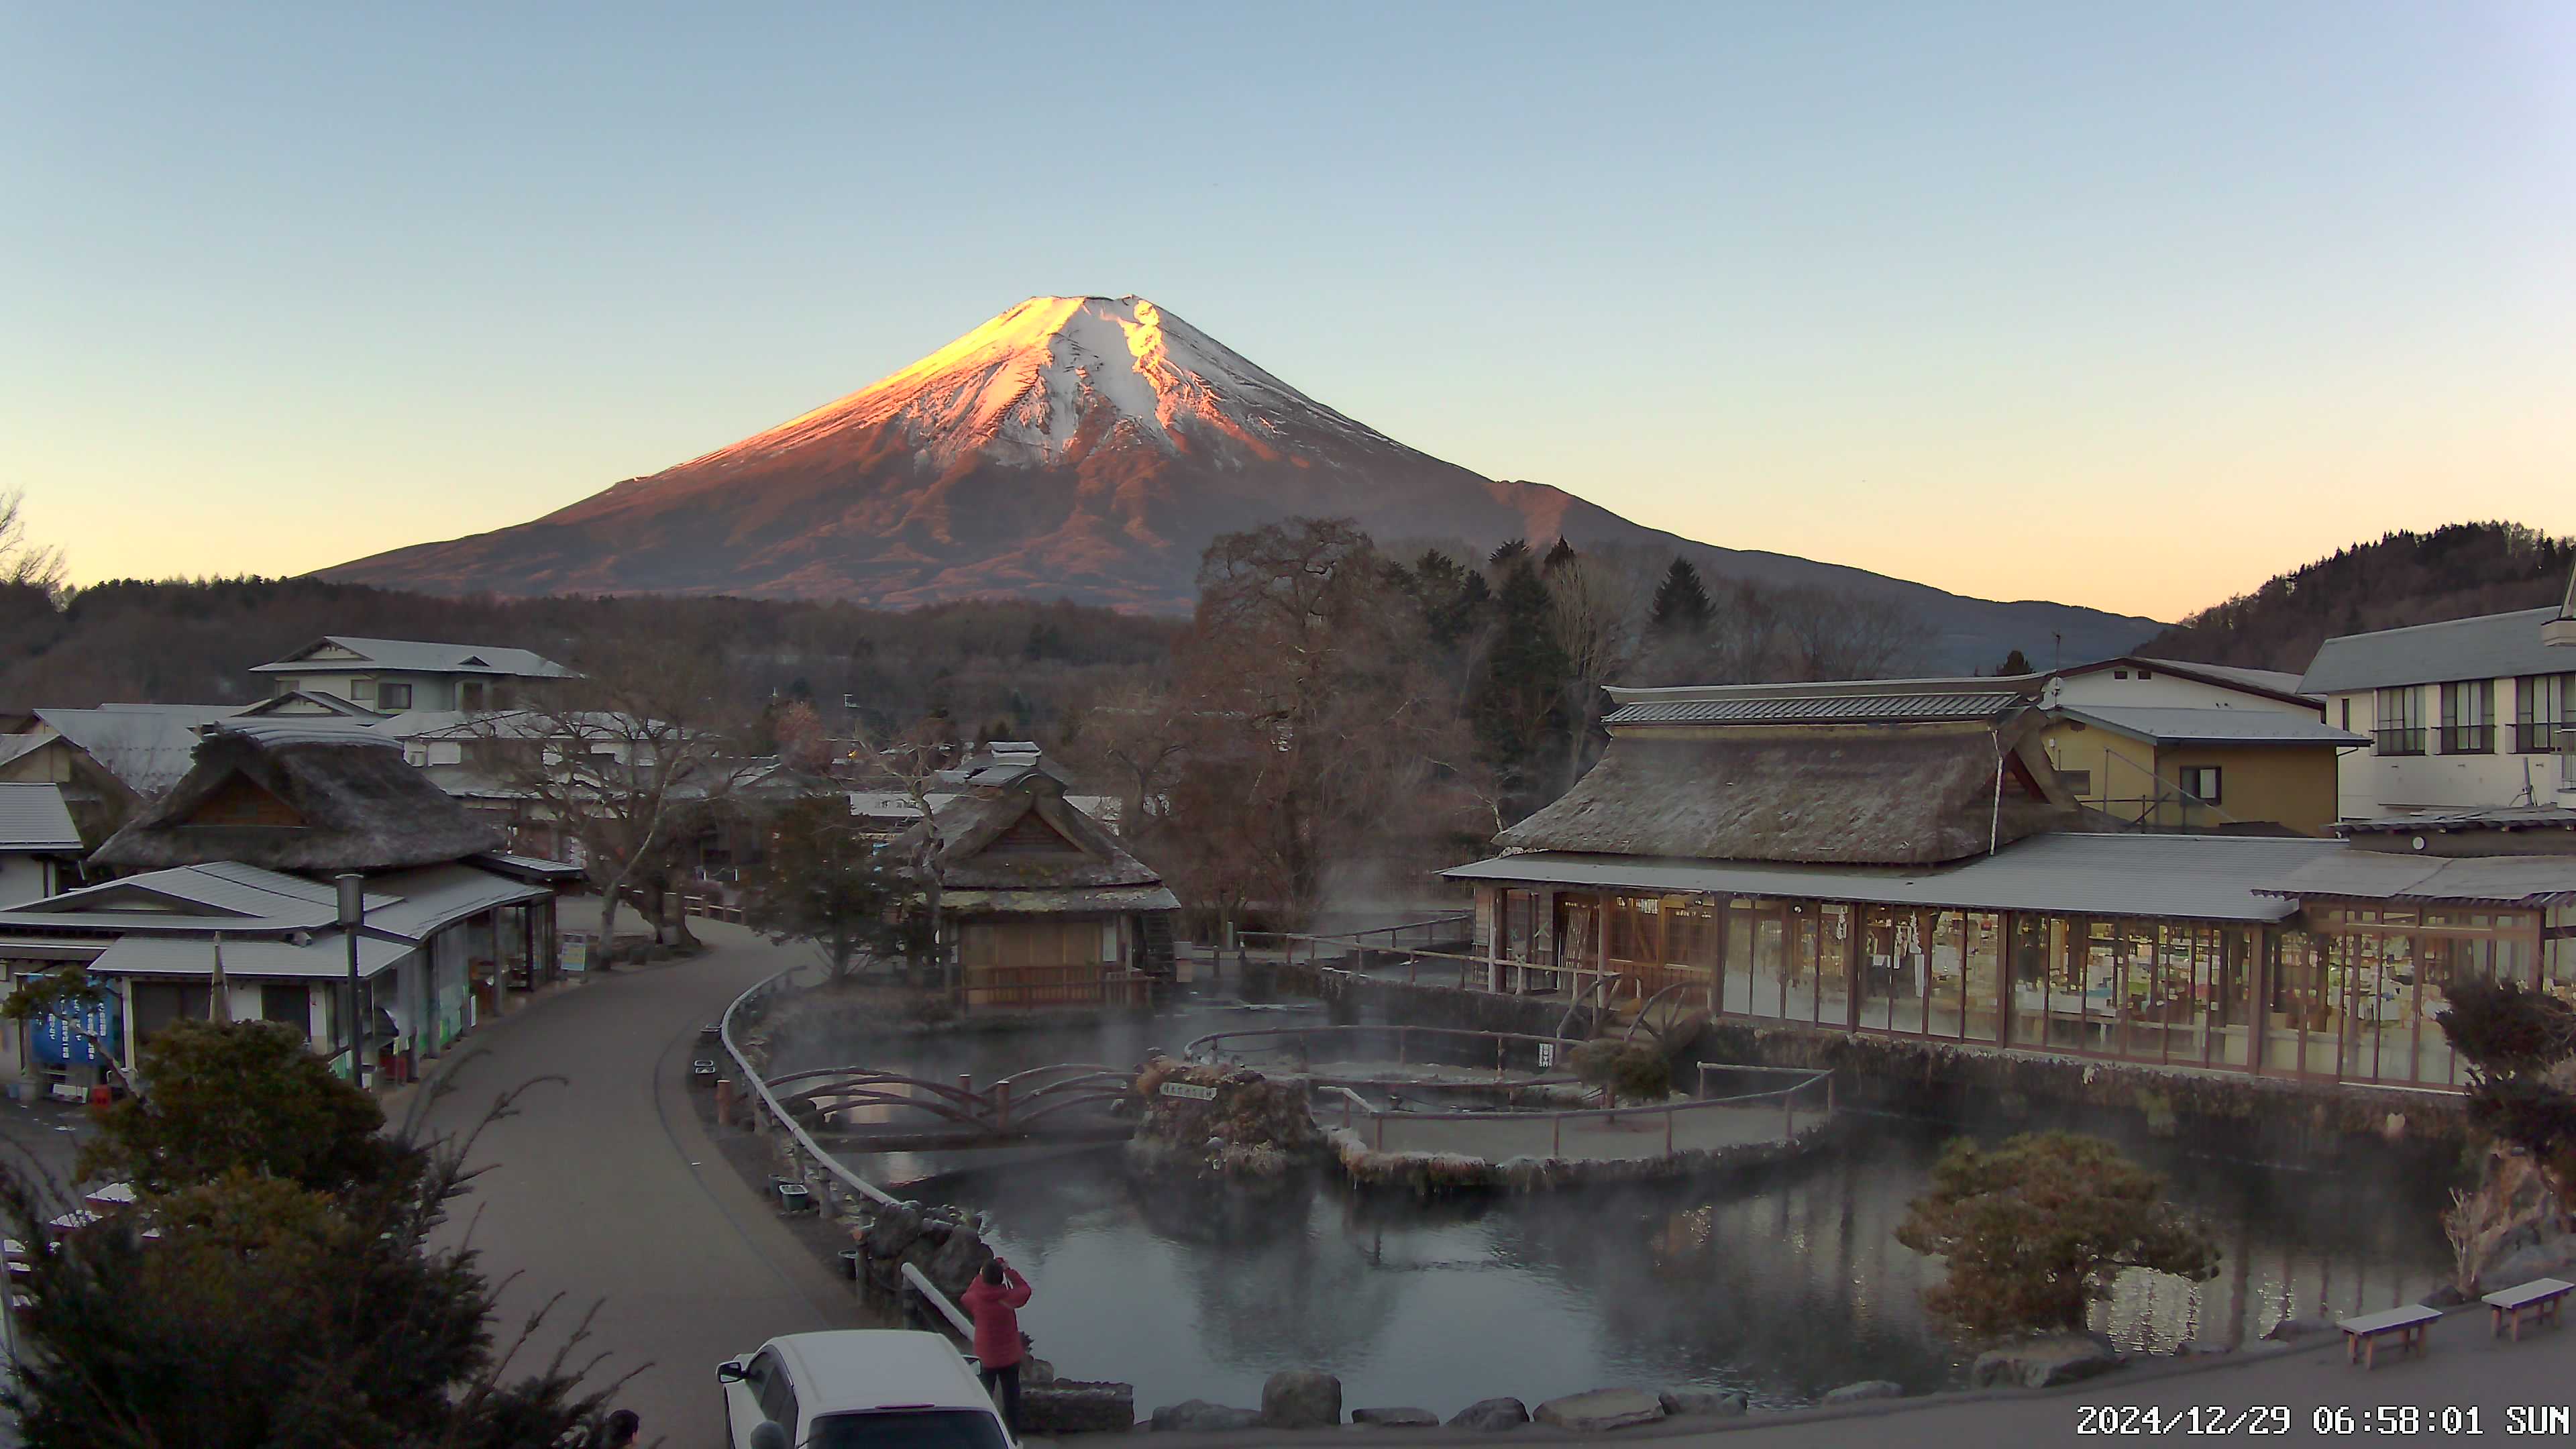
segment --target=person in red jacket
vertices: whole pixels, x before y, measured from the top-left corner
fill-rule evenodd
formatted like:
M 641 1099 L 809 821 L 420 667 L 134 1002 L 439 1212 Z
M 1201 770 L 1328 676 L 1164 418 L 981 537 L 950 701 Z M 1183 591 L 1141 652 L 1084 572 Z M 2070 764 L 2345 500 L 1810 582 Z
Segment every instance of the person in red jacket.
M 997 1401 L 1009 1430 L 1016 1436 L 1019 1431 L 1020 1374 L 1025 1350 L 1015 1311 L 1030 1302 L 1033 1290 L 1019 1272 L 997 1256 L 986 1264 L 979 1278 L 962 1294 L 962 1304 L 974 1324 L 974 1348 L 982 1380 L 989 1393 L 998 1388 Z

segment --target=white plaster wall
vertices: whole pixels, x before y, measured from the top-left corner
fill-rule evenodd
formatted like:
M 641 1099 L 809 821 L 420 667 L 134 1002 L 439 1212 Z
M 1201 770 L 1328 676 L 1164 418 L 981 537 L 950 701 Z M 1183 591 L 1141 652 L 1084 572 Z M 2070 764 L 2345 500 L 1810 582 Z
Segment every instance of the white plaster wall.
M 13 906 L 41 899 L 48 895 L 51 878 L 47 862 L 38 856 L 7 853 L 0 855 L 0 906 Z
M 2533 804 L 2576 803 L 2576 792 L 2564 789 L 2557 756 L 2511 752 L 2518 707 L 2514 678 L 2494 680 L 2497 750 L 2487 754 L 2382 757 L 2370 746 L 2342 754 L 2338 774 L 2339 814 L 2346 819 L 2361 819 L 2426 810 L 2459 810 Z M 2341 727 L 2348 704 L 2351 730 L 2367 734 L 2375 728 L 2375 691 L 2358 691 L 2330 697 L 2326 723 Z M 2440 687 L 2429 684 L 2423 688 L 2429 750 L 2439 751 Z
M 2315 709 L 2295 703 L 2154 671 L 2153 678 L 2140 679 L 2133 669 L 2128 679 L 2116 679 L 2109 669 L 2059 677 L 2061 703 L 2080 708 L 2089 705 L 2173 708 L 2245 708 L 2316 718 Z

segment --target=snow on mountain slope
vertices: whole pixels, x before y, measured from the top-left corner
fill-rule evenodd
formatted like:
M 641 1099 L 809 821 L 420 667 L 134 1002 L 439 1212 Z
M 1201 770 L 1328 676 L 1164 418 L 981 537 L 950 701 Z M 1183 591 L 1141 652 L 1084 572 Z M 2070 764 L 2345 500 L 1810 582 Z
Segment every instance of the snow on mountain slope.
M 1906 597 L 1944 637 L 1944 662 L 1984 663 L 2062 632 L 2068 650 L 2115 653 L 2154 631 L 2154 623 L 2052 605 L 1996 605 L 1830 564 L 1701 544 L 1641 526 L 1553 486 L 1488 479 L 1400 443 L 1309 397 L 1150 300 L 1094 297 L 1033 297 L 869 387 L 659 474 L 625 481 L 534 521 L 451 541 L 412 546 L 322 571 L 329 578 L 446 593 L 658 592 L 849 598 L 892 607 L 999 593 L 1174 612 L 1191 607 L 1198 557 L 1216 535 L 1298 515 L 1353 518 L 1383 541 L 1446 540 L 1482 550 L 1509 538 L 1640 545 L 1687 555 L 1711 574 Z
M 1033 297 L 901 371 L 869 387 L 683 466 L 721 466 L 823 445 L 857 430 L 884 429 L 915 449 L 919 461 L 946 468 L 971 453 L 996 461 L 1037 467 L 1068 463 L 1088 424 L 1105 442 L 1150 445 L 1170 453 L 1195 452 L 1216 463 L 1276 460 L 1308 437 L 1400 451 L 1402 446 L 1303 395 L 1217 341 L 1143 298 Z

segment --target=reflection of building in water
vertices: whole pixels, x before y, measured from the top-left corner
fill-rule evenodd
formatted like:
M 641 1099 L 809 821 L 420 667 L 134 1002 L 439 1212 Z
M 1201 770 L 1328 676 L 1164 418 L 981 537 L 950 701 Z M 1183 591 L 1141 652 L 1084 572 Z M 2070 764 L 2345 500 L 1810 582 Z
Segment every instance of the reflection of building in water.
M 2469 976 L 2514 978 L 2576 1000 L 2576 853 L 2536 854 L 2527 838 L 2498 833 L 2482 859 L 2406 859 L 2351 841 L 2285 835 L 2143 833 L 2079 804 L 2041 746 L 2063 720 L 2036 677 L 1614 691 L 1610 750 L 1566 796 L 1496 837 L 1505 854 L 1446 873 L 1478 888 L 1476 948 L 1486 990 L 1641 998 L 1669 989 L 1719 1015 L 1817 1028 L 2303 1080 L 2459 1088 L 2463 1074 L 2437 1024 L 2449 982 Z

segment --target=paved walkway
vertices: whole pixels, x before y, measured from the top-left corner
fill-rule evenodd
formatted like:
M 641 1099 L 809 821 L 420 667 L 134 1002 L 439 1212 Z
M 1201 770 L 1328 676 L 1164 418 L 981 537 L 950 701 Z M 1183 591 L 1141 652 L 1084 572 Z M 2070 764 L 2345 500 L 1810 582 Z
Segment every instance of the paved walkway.
M 503 1334 L 553 1294 L 565 1295 L 537 1350 L 550 1353 L 592 1301 L 606 1300 L 584 1350 L 605 1353 L 610 1374 L 642 1369 L 617 1400 L 642 1415 L 645 1437 L 676 1445 L 713 1445 L 724 1438 L 714 1364 L 779 1333 L 866 1324 L 856 1300 L 727 1164 L 700 1124 L 685 1076 L 699 1030 L 742 990 L 798 959 L 739 927 L 699 921 L 692 927 L 714 950 L 693 960 L 621 971 L 530 1005 L 469 1037 L 428 1117 L 433 1130 L 468 1128 L 502 1089 L 550 1075 L 565 1079 L 532 1087 L 519 1114 L 486 1130 L 473 1160 L 491 1167 L 456 1206 L 449 1232 L 470 1235 L 493 1279 L 518 1274 L 501 1295 Z

